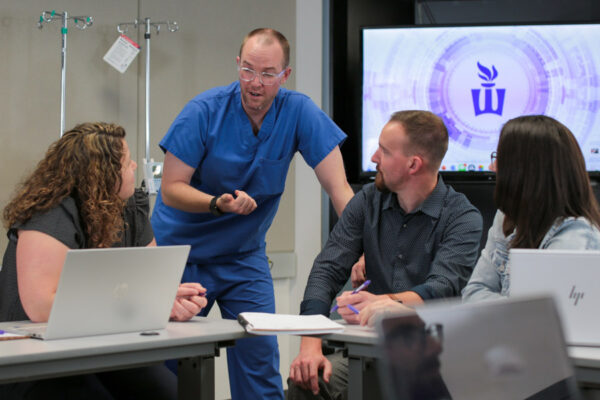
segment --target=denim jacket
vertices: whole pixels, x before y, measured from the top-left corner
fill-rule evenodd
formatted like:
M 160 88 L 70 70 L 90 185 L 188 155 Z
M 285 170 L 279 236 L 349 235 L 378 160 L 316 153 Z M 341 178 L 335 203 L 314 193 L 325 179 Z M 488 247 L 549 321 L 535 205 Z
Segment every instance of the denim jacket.
M 488 234 L 487 242 L 475 267 L 472 275 L 467 285 L 462 292 L 463 301 L 468 302 L 500 298 L 508 296 L 510 287 L 510 274 L 509 243 L 514 237 L 515 231 L 508 236 L 504 236 L 502 228 L 505 214 L 498 210 Z M 540 245 L 539 249 L 600 250 L 600 231 L 586 219 L 582 217 L 577 218 L 570 217 L 558 219 L 545 235 Z

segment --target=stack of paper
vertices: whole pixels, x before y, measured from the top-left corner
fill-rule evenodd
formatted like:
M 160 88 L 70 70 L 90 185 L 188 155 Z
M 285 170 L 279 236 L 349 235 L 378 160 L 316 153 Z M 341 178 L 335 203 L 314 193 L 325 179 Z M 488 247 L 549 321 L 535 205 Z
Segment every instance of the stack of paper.
M 243 312 L 238 315 L 238 321 L 245 328 L 248 333 L 259 335 L 293 334 L 298 335 L 307 335 L 324 334 L 342 331 L 344 330 L 344 326 L 331 320 L 323 315 L 298 315 L 276 314 L 253 312 Z

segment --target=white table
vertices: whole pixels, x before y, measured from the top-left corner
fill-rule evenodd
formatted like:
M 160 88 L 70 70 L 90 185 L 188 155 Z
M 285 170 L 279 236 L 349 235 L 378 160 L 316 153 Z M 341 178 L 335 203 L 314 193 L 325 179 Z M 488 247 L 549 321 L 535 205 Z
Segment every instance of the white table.
M 569 356 L 574 366 L 576 375 L 577 381 L 584 384 L 589 384 L 600 385 L 600 347 L 568 346 L 568 352 Z
M 7 383 L 130 368 L 157 363 L 170 359 L 179 359 L 178 386 L 178 399 L 214 399 L 214 357 L 219 355 L 219 348 L 233 345 L 235 340 L 251 336 L 234 320 L 219 320 L 197 317 L 187 322 L 170 322 L 165 330 L 160 331 L 158 336 L 142 336 L 138 333 L 128 333 L 46 341 L 34 339 L 0 341 L 0 383 Z M 0 330 L 16 324 L 14 322 L 0 323 Z

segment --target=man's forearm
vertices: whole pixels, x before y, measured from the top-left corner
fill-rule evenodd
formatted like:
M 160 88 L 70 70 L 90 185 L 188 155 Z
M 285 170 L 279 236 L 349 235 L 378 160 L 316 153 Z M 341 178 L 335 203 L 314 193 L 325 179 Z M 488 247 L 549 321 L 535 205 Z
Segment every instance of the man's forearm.
M 415 292 L 411 291 L 404 291 L 406 292 L 393 293 L 387 294 L 392 300 L 400 302 L 407 305 L 418 305 L 424 303 L 423 299 Z
M 331 302 L 332 301 L 326 302 L 322 300 L 314 299 L 306 299 L 301 302 L 300 315 L 314 315 L 319 314 L 329 316 L 330 312 Z
M 315 352 L 322 353 L 322 340 L 318 338 L 313 337 L 303 336 L 301 339 L 300 350 L 301 354 L 303 352 L 309 352 L 313 353 Z
M 161 193 L 163 201 L 168 206 L 184 211 L 189 212 L 200 213 L 209 212 L 209 208 L 210 202 L 214 196 L 198 190 L 183 182 L 173 182 L 161 188 Z

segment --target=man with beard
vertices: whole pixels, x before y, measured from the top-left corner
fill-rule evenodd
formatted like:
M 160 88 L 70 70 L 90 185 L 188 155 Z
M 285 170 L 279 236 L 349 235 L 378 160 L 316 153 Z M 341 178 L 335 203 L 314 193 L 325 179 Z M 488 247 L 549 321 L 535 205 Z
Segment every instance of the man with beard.
M 331 233 L 325 246 L 314 262 L 301 305 L 301 315 L 318 314 L 329 315 L 332 301 L 350 276 L 353 265 L 364 251 L 366 273 L 371 282 L 367 289 L 354 294 L 346 292 L 337 298 L 338 312 L 349 323 L 358 324 L 361 318 L 351 308 L 359 311 L 375 301 L 387 298 L 414 306 L 430 299 L 459 296 L 470 276 L 477 258 L 482 228 L 481 214 L 464 196 L 445 184 L 437 172 L 448 147 L 448 133 L 442 119 L 428 111 L 399 111 L 393 115 L 380 134 L 379 145 L 371 160 L 377 165 L 376 183 L 367 185 L 351 199 Z M 299 354 L 291 364 L 288 399 L 311 398 L 316 395 L 326 398 L 347 398 L 347 361 L 338 353 L 324 357 L 319 338 L 303 337 Z
M 191 244 L 192 248 L 182 280 L 186 282 L 202 282 L 206 289 L 207 306 L 201 314 L 206 315 L 216 301 L 224 319 L 235 319 L 241 311 L 275 312 L 273 283 L 265 250 L 265 235 L 273 220 L 284 188 L 288 168 L 293 157 L 299 151 L 330 197 L 339 215 L 353 194 L 346 178 L 339 146 L 346 137 L 330 118 L 305 95 L 281 87 L 292 73 L 289 64 L 290 47 L 288 41 L 279 31 L 261 27 L 246 35 L 236 59 L 239 80 L 227 86 L 214 88 L 200 94 L 190 101 L 175 120 L 159 145 L 165 154 L 162 184 L 151 221 L 159 245 Z M 232 399 L 283 399 L 283 387 L 279 369 L 279 352 L 275 335 L 238 340 L 235 346 L 226 351 Z

